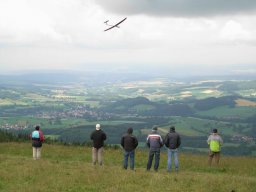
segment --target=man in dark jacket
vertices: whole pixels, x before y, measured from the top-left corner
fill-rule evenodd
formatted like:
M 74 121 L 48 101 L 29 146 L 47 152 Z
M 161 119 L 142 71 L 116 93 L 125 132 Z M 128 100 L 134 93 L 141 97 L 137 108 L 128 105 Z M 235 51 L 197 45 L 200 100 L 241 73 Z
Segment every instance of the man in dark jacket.
M 93 142 L 92 155 L 93 164 L 96 165 L 97 161 L 101 166 L 103 163 L 103 150 L 104 142 L 106 139 L 107 138 L 105 133 L 101 130 L 100 124 L 96 124 L 96 130 L 92 132 L 90 137 Z
M 128 128 L 127 133 L 122 136 L 121 141 L 121 146 L 123 147 L 124 151 L 124 165 L 123 163 L 124 169 L 127 169 L 128 165 L 128 160 L 130 156 L 130 169 L 133 170 L 134 170 L 134 164 L 135 154 L 135 150 L 138 145 L 138 141 L 136 137 L 132 134 L 133 132 L 133 128 L 129 127 L 131 128 Z
M 155 159 L 154 170 L 157 171 L 158 171 L 159 164 L 160 158 L 160 149 L 163 145 L 163 141 L 162 138 L 157 132 L 158 127 L 156 126 L 154 126 L 152 130 L 151 134 L 148 135 L 146 143 L 149 148 L 149 154 L 147 166 L 147 168 L 148 172 L 151 168 L 152 162 L 155 155 Z
M 165 145 L 168 149 L 168 153 L 167 170 L 170 171 L 171 171 L 172 157 L 173 155 L 174 157 L 175 170 L 178 171 L 179 164 L 178 157 L 178 147 L 180 146 L 181 142 L 180 136 L 179 134 L 175 132 L 175 128 L 173 125 L 171 128 L 170 126 L 170 131 L 166 136 L 164 141 L 165 143 Z

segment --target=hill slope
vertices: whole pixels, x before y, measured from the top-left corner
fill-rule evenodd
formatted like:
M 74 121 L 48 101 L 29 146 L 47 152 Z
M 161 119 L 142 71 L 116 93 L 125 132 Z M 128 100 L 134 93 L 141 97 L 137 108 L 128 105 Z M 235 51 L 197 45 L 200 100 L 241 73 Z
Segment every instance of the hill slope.
M 76 146 L 50 145 L 45 144 L 42 149 L 42 159 L 37 161 L 32 160 L 32 151 L 30 143 L 0 143 L 0 191 L 39 192 L 54 192 L 58 191 L 65 192 L 94 191 L 107 191 L 111 192 L 116 191 L 174 191 L 178 192 L 191 191 L 201 192 L 205 191 L 209 192 L 214 191 L 222 192 L 233 191 L 240 192 L 242 191 L 251 192 L 256 190 L 256 163 L 255 158 L 243 157 L 222 157 L 220 167 L 207 167 L 207 154 L 204 156 L 196 156 L 189 154 L 180 153 L 180 164 L 181 166 L 179 174 L 166 172 L 166 153 L 162 152 L 159 172 L 156 173 L 152 171 L 146 173 L 145 168 L 147 160 L 147 151 L 136 151 L 136 171 L 122 170 L 122 150 L 105 149 L 105 165 L 101 167 L 91 165 L 91 148 Z

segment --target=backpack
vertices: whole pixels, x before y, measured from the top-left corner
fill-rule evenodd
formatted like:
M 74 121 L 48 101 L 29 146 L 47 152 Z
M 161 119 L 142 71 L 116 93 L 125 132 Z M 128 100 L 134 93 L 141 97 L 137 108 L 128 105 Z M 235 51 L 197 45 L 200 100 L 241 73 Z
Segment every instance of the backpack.
M 42 132 L 43 131 L 39 131 L 39 139 L 42 143 L 44 140 L 44 136 Z

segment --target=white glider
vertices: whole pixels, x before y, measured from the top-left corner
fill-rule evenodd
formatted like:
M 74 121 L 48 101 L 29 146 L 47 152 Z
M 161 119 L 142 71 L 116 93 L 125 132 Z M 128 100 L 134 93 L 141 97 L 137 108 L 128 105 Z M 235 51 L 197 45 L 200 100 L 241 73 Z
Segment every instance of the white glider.
M 124 19 L 117 23 L 118 24 L 112 25 L 108 24 L 108 21 L 110 20 L 105 21 L 104 23 L 109 26 L 111 26 L 103 31 L 107 31 L 115 27 L 119 28 L 119 24 L 120 24 L 126 20 L 128 18 L 124 18 Z

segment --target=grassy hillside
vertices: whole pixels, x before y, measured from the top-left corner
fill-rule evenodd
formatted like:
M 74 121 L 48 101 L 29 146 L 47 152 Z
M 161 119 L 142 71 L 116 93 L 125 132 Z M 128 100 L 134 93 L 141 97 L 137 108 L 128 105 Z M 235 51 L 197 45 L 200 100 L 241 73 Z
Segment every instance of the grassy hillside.
M 137 151 L 136 156 L 136 171 L 122 170 L 122 150 L 105 149 L 105 165 L 101 167 L 91 165 L 91 148 L 76 146 L 50 145 L 44 144 L 42 151 L 42 159 L 37 161 L 32 160 L 32 149 L 30 143 L 0 143 L 0 191 L 9 192 L 13 191 L 26 192 L 54 192 L 58 191 L 65 192 L 94 191 L 107 191 L 111 192 L 116 191 L 174 191 L 181 192 L 192 191 L 201 192 L 205 191 L 210 192 L 226 192 L 230 191 L 243 192 L 252 192 L 256 190 L 256 163 L 255 158 L 243 157 L 222 157 L 220 167 L 207 167 L 207 154 L 204 156 L 198 156 L 180 153 L 180 173 L 166 173 L 166 153 L 162 152 L 159 172 L 146 172 L 145 168 L 147 160 L 147 151 Z

